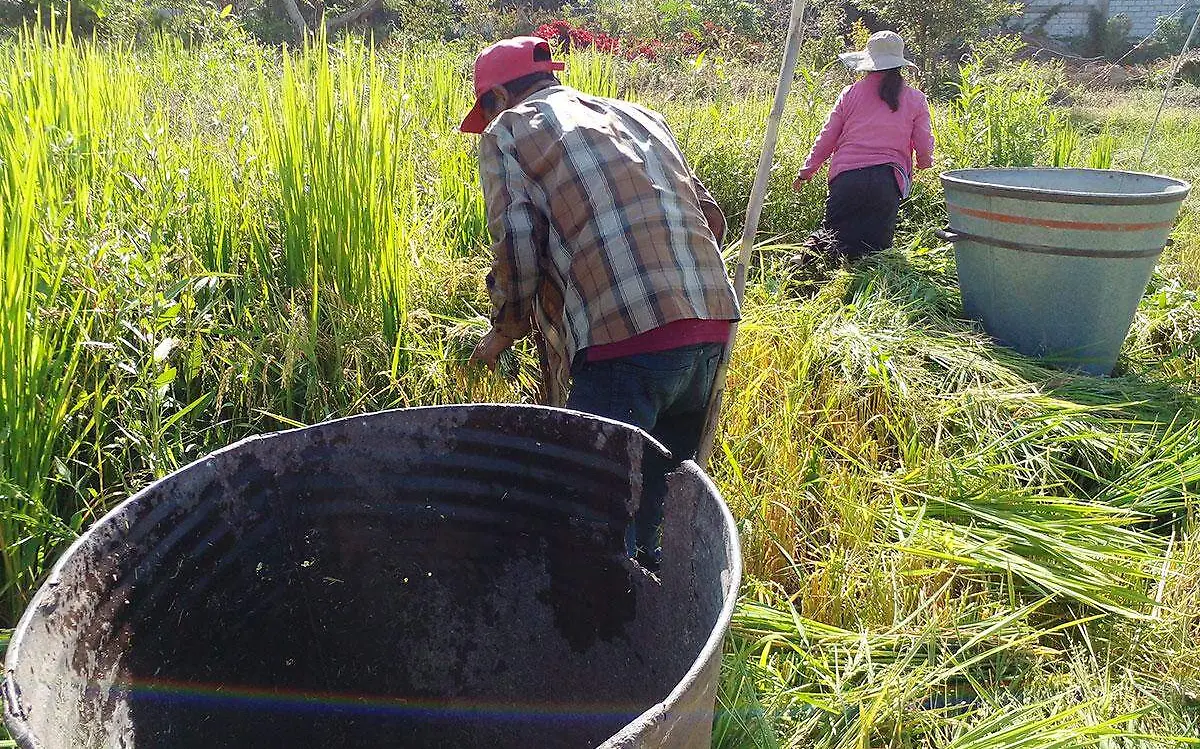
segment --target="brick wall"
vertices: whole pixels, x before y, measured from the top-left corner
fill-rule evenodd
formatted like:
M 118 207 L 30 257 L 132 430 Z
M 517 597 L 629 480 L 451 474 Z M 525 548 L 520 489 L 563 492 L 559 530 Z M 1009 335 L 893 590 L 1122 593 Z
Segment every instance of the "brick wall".
M 1126 15 L 1131 19 L 1133 41 L 1140 40 L 1154 31 L 1158 18 L 1172 14 L 1179 6 L 1183 0 L 1109 0 L 1109 17 L 1121 13 Z M 1195 19 L 1195 10 L 1190 11 L 1185 10 L 1182 16 L 1185 21 L 1189 22 Z
M 1089 13 L 1092 8 L 1098 6 L 1101 0 L 1067 0 L 1063 2 L 1051 2 L 1047 0 L 1034 0 L 1025 3 L 1023 17 L 1026 27 L 1040 27 L 1047 36 L 1062 38 L 1080 37 L 1087 33 Z M 1125 2 L 1141 2 L 1144 0 L 1125 0 Z
M 1121 13 L 1127 15 L 1132 23 L 1131 42 L 1139 41 L 1154 32 L 1158 18 L 1172 15 L 1183 0 L 1106 0 L 1066 0 L 1062 3 L 1049 0 L 1032 0 L 1024 5 L 1023 21 L 1026 28 L 1032 28 L 1039 25 L 1048 36 L 1065 39 L 1087 35 L 1090 9 L 1107 7 L 1108 18 Z M 1196 1 L 1178 16 L 1188 29 L 1200 8 L 1200 0 Z

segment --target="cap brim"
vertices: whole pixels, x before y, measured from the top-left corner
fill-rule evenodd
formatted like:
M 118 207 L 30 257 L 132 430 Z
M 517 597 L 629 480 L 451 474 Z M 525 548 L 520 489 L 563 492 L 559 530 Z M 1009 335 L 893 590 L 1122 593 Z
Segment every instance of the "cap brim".
M 460 131 L 466 133 L 481 134 L 486 127 L 486 123 L 480 102 L 477 100 L 475 104 L 465 117 L 460 126 Z
M 467 133 L 480 134 L 485 130 L 487 124 L 485 120 L 479 100 L 477 99 L 475 104 L 465 117 L 460 126 L 460 131 Z M 565 70 L 565 63 L 560 61 L 539 61 L 536 65 L 534 72 L 555 72 Z

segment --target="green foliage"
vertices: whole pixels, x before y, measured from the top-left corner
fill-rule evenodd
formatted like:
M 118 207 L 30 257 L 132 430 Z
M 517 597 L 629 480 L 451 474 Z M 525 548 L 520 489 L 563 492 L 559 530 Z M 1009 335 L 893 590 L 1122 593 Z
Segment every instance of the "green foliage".
M 470 44 L 473 52 L 502 38 L 533 33 L 537 25 L 533 20 L 530 6 L 524 5 L 496 7 L 490 0 L 417 0 L 416 11 L 424 16 L 424 20 L 413 23 L 408 18 L 402 18 L 399 24 L 402 31 L 401 37 L 412 36 L 420 37 L 419 30 L 423 27 L 429 31 L 435 31 L 439 26 L 445 29 L 444 37 L 453 40 L 461 40 Z M 405 27 L 417 33 L 404 33 Z
M 454 0 L 389 0 L 388 7 L 395 36 L 405 40 L 416 41 L 423 41 L 459 38 L 467 34 L 467 30 L 464 18 L 467 14 L 456 8 Z M 533 27 L 519 29 L 521 33 L 529 33 Z M 487 39 L 489 43 L 495 39 Z M 377 38 L 381 38 L 377 31 Z
M 1088 17 L 1088 32 L 1081 42 L 1086 54 L 1099 56 L 1110 61 L 1120 61 L 1127 65 L 1144 63 L 1169 57 L 1179 53 L 1186 39 L 1190 26 L 1177 16 L 1164 16 L 1157 19 L 1155 30 L 1151 36 L 1135 43 L 1132 33 L 1133 23 L 1127 14 L 1120 13 L 1107 17 L 1098 10 L 1091 10 Z
M 802 59 L 808 61 L 808 67 L 816 69 L 835 61 L 838 53 L 846 51 L 848 43 L 845 34 L 847 19 L 845 8 L 841 3 L 818 3 L 810 5 L 806 22 L 806 37 Z
M 0 22 L 16 26 L 26 23 L 40 23 L 46 26 L 61 29 L 69 29 L 78 36 L 89 36 L 93 34 L 131 39 L 144 34 L 150 26 L 151 13 L 145 0 L 13 0 L 0 15 Z
M 1156 21 L 1154 35 L 1154 42 L 1168 54 L 1177 54 L 1183 47 L 1188 35 L 1190 28 L 1184 19 L 1178 16 L 1160 16 Z
M 655 38 L 661 36 L 665 24 L 675 25 L 678 32 L 692 23 L 690 12 L 683 19 L 677 15 L 662 19 L 656 0 L 615 0 L 611 2 L 595 2 L 591 0 L 580 0 L 564 6 L 564 18 L 584 20 L 614 36 L 622 38 Z M 682 10 L 688 10 L 691 4 L 679 3 L 676 7 Z
M 1121 358 L 1122 377 L 1094 378 L 1055 371 L 997 346 L 961 315 L 952 252 L 931 239 L 945 218 L 935 173 L 921 173 L 906 204 L 899 248 L 849 268 L 828 261 L 789 266 L 795 245 L 820 220 L 826 188 L 818 179 L 796 194 L 790 184 L 843 80 L 834 69 L 801 73 L 783 127 L 747 299 L 712 474 L 738 519 L 749 578 L 730 641 L 714 737 L 717 747 L 962 747 L 1137 745 L 1137 734 L 1196 736 L 1190 697 L 1200 682 L 1195 634 L 1200 558 L 1194 523 L 1200 472 L 1200 300 L 1194 209 L 1183 217 L 1173 258 L 1153 279 Z M 438 48 L 372 48 L 350 39 L 281 53 L 227 38 L 186 44 L 165 35 L 144 46 L 105 45 L 33 30 L 0 45 L 0 483 L 1 615 L 10 625 L 58 552 L 109 508 L 156 477 L 243 436 L 382 408 L 466 401 L 530 401 L 536 388 L 533 352 L 520 346 L 494 374 L 463 366 L 486 321 L 487 235 L 472 140 L 455 130 L 469 103 L 470 54 Z M 982 48 L 964 69 L 957 100 L 935 112 L 939 165 L 1042 162 L 1130 166 L 1148 123 L 1133 116 L 1066 121 L 1048 105 L 1058 71 L 1015 63 L 1004 42 Z M 628 93 L 665 113 L 695 169 L 721 203 L 737 236 L 770 108 L 770 88 L 735 66 L 666 67 L 573 53 L 566 82 L 600 94 Z M 1196 119 L 1169 113 L 1148 167 L 1195 178 Z
M 953 84 L 955 95 L 940 122 L 939 147 L 947 161 L 957 168 L 979 166 L 1029 166 L 1047 163 L 1066 163 L 1074 147 L 1063 116 L 1049 105 L 1056 88 L 1054 73 L 1036 67 L 1029 61 L 1013 63 L 1010 55 L 998 53 L 993 46 L 975 53 L 959 67 L 957 80 Z
M 936 58 L 955 46 L 968 45 L 977 40 L 984 29 L 998 25 L 1020 11 L 1020 5 L 1006 0 L 856 0 L 857 6 L 877 17 L 884 27 L 898 31 L 905 39 L 908 51 L 915 57 L 914 61 L 923 66 L 928 74 L 936 74 Z
M 1132 22 L 1128 15 L 1121 13 L 1108 17 L 1098 11 L 1093 10 L 1089 15 L 1089 46 L 1091 50 L 1109 60 L 1117 60 L 1129 52 L 1133 44 L 1130 36 L 1132 29 Z
M 19 27 L 30 22 L 71 29 L 76 36 L 144 42 L 159 32 L 174 35 L 189 43 L 195 43 L 253 38 L 270 44 L 298 43 L 301 36 L 289 18 L 282 0 L 239 0 L 231 3 L 226 0 L 10 0 L 0 3 L 0 26 Z M 462 36 L 461 9 L 448 0 L 382 0 L 354 25 L 378 41 L 396 34 L 408 40 L 439 41 L 454 35 Z M 335 18 L 339 14 L 359 7 L 365 0 L 340 0 L 316 4 L 300 0 L 296 4 L 312 29 L 318 28 L 320 17 Z M 495 19 L 514 15 L 511 11 L 496 11 L 485 2 L 475 2 L 465 15 L 469 20 L 494 25 Z M 513 28 L 513 33 L 528 33 L 532 28 L 527 22 Z
M 700 19 L 749 37 L 757 37 L 762 33 L 765 17 L 765 10 L 763 4 L 741 0 L 696 0 L 696 7 Z
M 153 20 L 154 25 L 161 31 L 178 37 L 187 44 L 209 44 L 219 42 L 244 43 L 246 36 L 245 30 L 233 12 L 233 7 L 230 3 L 219 7 L 201 4 L 188 4 L 182 7 L 170 7 L 165 4 L 157 8 Z
M 705 23 L 713 24 L 738 36 L 758 40 L 763 32 L 764 10 L 762 4 L 740 0 L 616 0 L 612 3 L 593 0 L 571 3 L 565 10 L 565 16 L 584 19 L 592 26 L 618 37 L 632 39 L 673 39 L 686 32 L 701 32 Z

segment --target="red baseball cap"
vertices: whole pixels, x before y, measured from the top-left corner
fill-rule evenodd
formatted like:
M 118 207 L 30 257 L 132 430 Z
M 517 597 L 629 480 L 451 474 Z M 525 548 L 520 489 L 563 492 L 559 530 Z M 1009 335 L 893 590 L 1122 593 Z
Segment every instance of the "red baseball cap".
M 551 60 L 534 60 L 535 49 L 544 48 L 549 53 L 551 48 L 546 40 L 538 37 L 523 36 L 503 40 L 484 49 L 476 58 L 474 69 L 474 88 L 477 99 L 475 104 L 462 122 L 460 131 L 470 133 L 482 133 L 486 124 L 479 99 L 483 94 L 497 85 L 501 85 L 535 72 L 564 71 L 564 63 Z

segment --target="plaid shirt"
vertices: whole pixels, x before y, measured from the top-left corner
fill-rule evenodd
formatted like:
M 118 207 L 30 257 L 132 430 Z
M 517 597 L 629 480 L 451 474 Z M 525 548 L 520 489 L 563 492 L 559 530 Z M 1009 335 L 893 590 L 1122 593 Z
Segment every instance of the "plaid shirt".
M 714 200 L 691 171 L 661 116 L 633 103 L 590 96 L 564 86 L 552 86 L 536 92 L 495 119 L 483 134 L 479 157 L 490 232 L 494 239 L 492 268 L 487 280 L 495 330 L 514 339 L 529 334 L 535 303 L 539 318 L 554 320 L 561 306 L 562 333 L 569 358 L 588 346 L 613 343 L 681 319 L 738 319 L 739 311 L 708 217 L 723 232 L 724 220 Z

